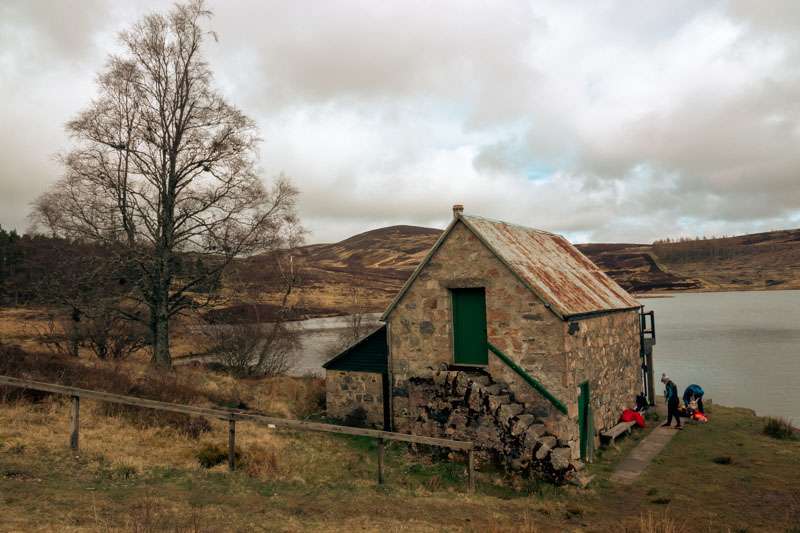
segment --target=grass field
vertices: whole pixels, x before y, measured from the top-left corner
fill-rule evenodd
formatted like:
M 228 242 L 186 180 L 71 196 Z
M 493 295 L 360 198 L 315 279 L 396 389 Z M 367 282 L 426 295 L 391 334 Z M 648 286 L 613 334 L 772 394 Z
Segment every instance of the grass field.
M 67 448 L 69 406 L 63 398 L 50 397 L 38 403 L 18 402 L 0 403 L 0 531 L 295 531 L 299 530 L 446 531 L 796 531 L 800 520 L 800 440 L 775 440 L 762 434 L 763 421 L 748 410 L 714 406 L 709 425 L 686 427 L 632 487 L 617 487 L 606 480 L 617 461 L 650 430 L 638 431 L 620 442 L 620 450 L 606 449 L 589 469 L 597 476 L 590 488 L 556 487 L 511 477 L 479 463 L 478 490 L 473 496 L 465 493 L 465 468 L 460 456 L 434 458 L 425 450 L 414 452 L 396 442 L 387 448 L 387 485 L 376 485 L 376 445 L 369 439 L 283 431 L 242 423 L 236 428 L 242 468 L 230 474 L 224 464 L 206 470 L 199 465 L 196 454 L 205 447 L 225 445 L 227 434 L 223 422 L 211 421 L 211 430 L 194 440 L 169 427 L 141 426 L 128 419 L 108 415 L 95 402 L 82 402 L 81 452 L 74 454 Z M 294 382 L 280 386 L 277 382 L 248 384 L 247 399 L 265 392 L 272 400 L 260 405 L 280 406 L 286 416 L 298 416 L 291 406 L 309 392 Z
M 467 495 L 463 457 L 433 457 L 430 449 L 413 451 L 397 442 L 387 448 L 387 484 L 378 487 L 376 444 L 368 439 L 270 429 L 245 422 L 236 425 L 241 468 L 230 474 L 223 463 L 210 469 L 199 466 L 198 454 L 209 447 L 225 448 L 227 428 L 223 422 L 210 420 L 210 429 L 193 439 L 185 434 L 187 425 L 181 421 L 141 418 L 135 413 L 117 413 L 89 400 L 81 403 L 81 451 L 77 455 L 68 449 L 69 405 L 65 398 L 47 397 L 40 401 L 3 401 L 0 390 L 0 531 L 294 531 L 298 530 L 431 531 L 702 531 L 800 531 L 800 440 L 776 440 L 763 434 L 764 420 L 748 410 L 715 406 L 707 425 L 690 426 L 676 436 L 633 486 L 621 487 L 607 481 L 615 465 L 651 428 L 639 431 L 620 441 L 620 450 L 604 449 L 589 470 L 596 477 L 588 489 L 555 486 L 519 479 L 479 462 L 477 494 Z M 243 405 L 277 417 L 321 417 L 322 381 L 302 378 L 239 380 L 192 366 L 180 367 L 169 380 L 150 379 L 145 357 L 120 364 L 36 354 L 37 345 L 30 330 L 44 319 L 34 310 L 20 310 L 0 315 L 0 335 L 33 350 L 15 369 L 32 378 L 129 394 L 155 394 L 154 399 L 201 405 Z

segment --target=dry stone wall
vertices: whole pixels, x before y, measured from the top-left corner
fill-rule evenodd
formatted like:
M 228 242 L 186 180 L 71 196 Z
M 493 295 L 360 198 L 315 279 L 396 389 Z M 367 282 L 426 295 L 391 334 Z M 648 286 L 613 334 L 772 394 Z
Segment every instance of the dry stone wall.
M 409 382 L 409 400 L 413 405 L 416 418 L 410 422 L 409 430 L 414 433 L 475 442 L 479 454 L 486 461 L 491 461 L 504 466 L 510 471 L 559 483 L 573 479 L 584 465 L 572 457 L 572 449 L 548 431 L 548 424 L 526 409 L 525 405 L 518 401 L 506 383 L 493 380 L 490 375 L 482 371 L 448 370 L 444 367 L 433 371 L 430 378 L 412 378 Z

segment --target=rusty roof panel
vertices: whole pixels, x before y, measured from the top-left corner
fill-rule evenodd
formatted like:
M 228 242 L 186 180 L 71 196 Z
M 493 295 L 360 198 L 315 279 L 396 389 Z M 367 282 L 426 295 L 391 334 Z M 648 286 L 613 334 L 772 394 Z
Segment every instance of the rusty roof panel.
M 641 306 L 636 300 L 563 237 L 543 231 L 474 216 L 460 215 L 460 219 L 534 292 L 558 314 L 563 318 L 587 313 L 634 308 Z

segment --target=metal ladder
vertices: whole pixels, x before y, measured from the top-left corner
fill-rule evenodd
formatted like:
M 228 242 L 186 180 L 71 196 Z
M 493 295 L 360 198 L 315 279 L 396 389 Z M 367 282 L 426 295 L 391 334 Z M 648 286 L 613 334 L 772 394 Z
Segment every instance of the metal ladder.
M 645 312 L 641 307 L 639 316 L 640 350 L 642 374 L 644 393 L 650 406 L 655 405 L 655 390 L 653 360 L 653 347 L 656 343 L 654 311 Z

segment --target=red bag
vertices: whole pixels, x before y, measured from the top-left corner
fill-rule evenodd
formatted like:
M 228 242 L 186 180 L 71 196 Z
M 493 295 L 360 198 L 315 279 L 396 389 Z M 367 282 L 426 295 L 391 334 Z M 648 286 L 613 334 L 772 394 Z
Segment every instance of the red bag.
M 705 423 L 708 422 L 708 418 L 703 414 L 699 412 L 695 412 L 692 416 L 692 419 L 701 422 Z
M 644 419 L 640 413 L 636 411 L 629 409 L 625 409 L 620 416 L 619 421 L 626 422 L 635 421 L 639 427 L 645 427 L 645 423 Z

